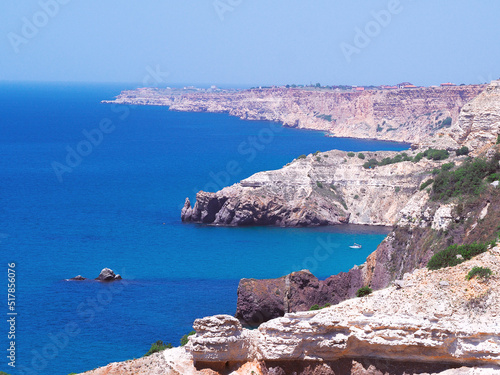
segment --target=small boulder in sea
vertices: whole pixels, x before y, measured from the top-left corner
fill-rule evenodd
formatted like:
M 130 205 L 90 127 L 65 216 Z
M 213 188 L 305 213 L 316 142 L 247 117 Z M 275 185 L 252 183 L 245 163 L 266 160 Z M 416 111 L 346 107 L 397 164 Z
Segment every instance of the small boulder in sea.
M 108 282 L 120 280 L 123 278 L 118 274 L 115 274 L 112 270 L 108 268 L 104 268 L 99 275 L 95 280 L 103 282 Z
M 69 279 L 69 281 L 82 281 L 87 280 L 86 278 L 80 275 L 79 275 L 77 276 L 76 276 L 72 278 Z

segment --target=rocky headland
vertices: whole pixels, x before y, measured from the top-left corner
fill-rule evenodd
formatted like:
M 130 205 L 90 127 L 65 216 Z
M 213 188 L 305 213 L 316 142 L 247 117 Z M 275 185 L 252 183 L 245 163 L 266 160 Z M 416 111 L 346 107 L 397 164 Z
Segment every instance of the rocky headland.
M 398 221 L 402 209 L 419 190 L 420 184 L 430 176 L 431 171 L 445 163 L 455 160 L 454 156 L 444 161 L 435 161 L 424 158 L 417 163 L 410 161 L 403 161 L 374 168 L 364 168 L 365 163 L 371 159 L 381 161 L 386 158 L 392 159 L 401 153 L 393 152 L 378 152 L 350 153 L 335 150 L 321 153 L 311 154 L 303 158 L 296 159 L 281 169 L 257 173 L 238 183 L 214 193 L 199 191 L 194 205 L 187 199 L 181 213 L 182 221 L 234 226 L 255 225 L 304 226 L 332 225 L 345 223 L 392 226 Z M 417 151 L 408 151 L 403 154 L 410 158 L 416 157 Z
M 262 172 L 216 193 L 199 192 L 194 207 L 187 201 L 182 212 L 183 220 L 223 225 L 326 225 L 346 222 L 394 226 L 390 233 L 363 265 L 321 281 L 305 270 L 276 279 L 266 280 L 242 279 L 239 286 L 237 317 L 218 315 L 195 320 L 193 327 L 197 331 L 185 347 L 170 349 L 146 358 L 110 365 L 85 374 L 90 375 L 153 374 L 260 374 L 272 375 L 387 374 L 500 374 L 500 248 L 498 242 L 500 215 L 499 163 L 500 147 L 497 143 L 500 126 L 500 81 L 494 81 L 459 106 L 450 126 L 444 126 L 430 136 L 413 137 L 414 150 L 397 162 L 379 165 L 384 158 L 394 159 L 395 153 L 364 153 L 364 159 L 337 150 L 299 158 L 277 171 Z M 453 267 L 431 270 L 424 267 L 432 256 L 452 244 L 471 244 L 476 242 L 491 243 L 487 251 Z M 468 146 L 469 155 L 482 158 L 488 174 L 476 175 L 476 170 L 464 168 L 473 162 L 456 151 Z M 414 159 L 429 146 L 446 149 L 450 156 L 444 160 L 422 157 Z M 484 267 L 491 271 L 491 277 L 466 277 L 473 267 Z M 460 179 L 478 188 L 463 193 L 451 177 Z M 358 288 L 370 286 L 375 292 L 362 298 L 353 298 Z M 405 127 L 401 127 L 393 140 L 407 140 Z M 328 303 L 332 305 L 315 311 L 306 311 L 314 304 L 321 306 Z M 362 165 L 373 158 L 378 164 L 368 169 Z M 245 325 L 258 325 L 257 329 L 246 329 Z M 497 181 L 486 181 L 485 176 Z
M 247 120 L 264 120 L 281 122 L 284 126 L 325 131 L 333 136 L 363 138 L 396 141 L 417 144 L 424 144 L 438 136 L 457 120 L 461 108 L 485 89 L 485 85 L 467 85 L 451 87 L 424 87 L 411 89 L 350 91 L 325 91 L 285 88 L 256 89 L 217 93 L 190 93 L 152 88 L 123 91 L 115 100 L 102 101 L 108 103 L 143 105 L 164 105 L 176 111 L 226 113 Z

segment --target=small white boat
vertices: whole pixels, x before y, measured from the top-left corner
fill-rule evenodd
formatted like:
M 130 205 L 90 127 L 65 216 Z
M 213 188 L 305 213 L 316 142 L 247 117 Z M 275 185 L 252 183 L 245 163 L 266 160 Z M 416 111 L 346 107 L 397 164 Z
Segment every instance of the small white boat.
M 359 249 L 363 247 L 359 244 L 355 243 L 352 245 L 348 247 L 355 249 Z

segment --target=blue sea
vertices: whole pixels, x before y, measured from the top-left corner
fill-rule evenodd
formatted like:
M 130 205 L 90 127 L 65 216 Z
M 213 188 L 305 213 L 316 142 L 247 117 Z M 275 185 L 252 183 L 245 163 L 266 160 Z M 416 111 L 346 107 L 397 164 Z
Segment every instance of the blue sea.
M 263 227 L 229 228 L 184 224 L 180 221 L 180 211 L 187 196 L 193 202 L 198 189 L 215 191 L 260 171 L 279 168 L 301 154 L 336 149 L 357 151 L 406 149 L 407 145 L 393 143 L 326 137 L 320 132 L 284 128 L 274 122 L 244 121 L 224 114 L 170 112 L 167 107 L 121 106 L 99 103 L 103 99 L 113 99 L 127 85 L 1 83 L 0 89 L 0 270 L 4 275 L 1 313 L 5 314 L 0 330 L 0 343 L 3 354 L 8 353 L 7 278 L 8 263 L 16 263 L 15 328 L 16 369 L 9 367 L 6 355 L 0 356 L 0 369 L 10 374 L 32 374 L 63 375 L 82 372 L 117 361 L 141 357 L 157 339 L 179 345 L 180 336 L 192 330 L 193 319 L 218 313 L 234 314 L 236 309 L 236 290 L 240 278 L 275 278 L 306 267 L 322 279 L 363 262 L 384 238 L 387 230 L 357 226 L 343 226 L 328 228 L 285 228 Z M 112 268 L 126 279 L 121 283 L 69 282 L 64 279 L 80 275 L 94 279 L 104 267 Z M 327 243 L 333 250 L 327 259 L 317 257 L 317 248 Z M 352 250 L 348 246 L 354 242 L 362 243 L 363 249 Z

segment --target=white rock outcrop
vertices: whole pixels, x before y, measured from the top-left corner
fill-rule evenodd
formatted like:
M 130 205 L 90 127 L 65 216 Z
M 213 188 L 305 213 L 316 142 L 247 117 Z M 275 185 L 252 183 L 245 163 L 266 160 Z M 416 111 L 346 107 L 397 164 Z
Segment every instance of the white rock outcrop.
M 500 80 L 490 82 L 484 91 L 464 106 L 461 110 L 457 122 L 450 130 L 450 134 L 457 142 L 466 146 L 471 150 L 473 155 L 477 155 L 485 151 L 486 148 L 496 143 L 498 135 L 500 134 Z
M 453 211 L 455 207 L 455 204 L 444 204 L 437 209 L 435 213 L 431 224 L 431 228 L 435 230 L 447 230 L 454 219 L 453 216 Z

